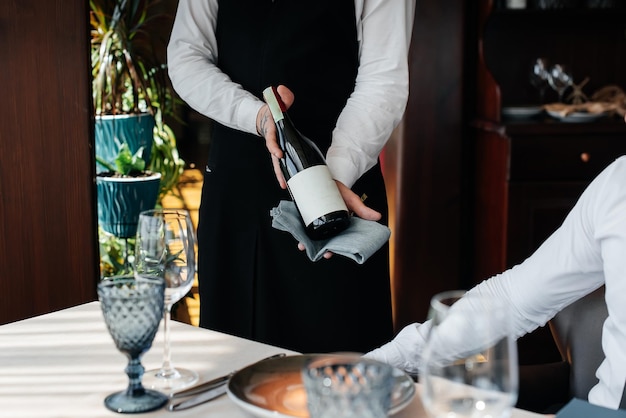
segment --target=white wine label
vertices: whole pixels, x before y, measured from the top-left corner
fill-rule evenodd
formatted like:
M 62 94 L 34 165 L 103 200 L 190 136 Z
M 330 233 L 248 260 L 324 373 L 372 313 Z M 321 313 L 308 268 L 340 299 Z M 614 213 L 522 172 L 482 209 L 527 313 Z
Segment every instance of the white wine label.
M 329 213 L 342 210 L 347 211 L 345 203 L 326 165 L 317 165 L 306 169 L 298 173 L 288 180 L 289 188 L 301 214 L 304 222 L 307 226 L 316 219 Z

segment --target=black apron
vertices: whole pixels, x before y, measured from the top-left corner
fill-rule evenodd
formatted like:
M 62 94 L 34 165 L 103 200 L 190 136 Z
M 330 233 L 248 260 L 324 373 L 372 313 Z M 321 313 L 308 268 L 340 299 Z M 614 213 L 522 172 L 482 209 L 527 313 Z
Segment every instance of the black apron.
M 302 352 L 369 351 L 393 337 L 387 244 L 362 266 L 340 255 L 313 263 L 298 248 L 293 236 L 271 228 L 270 209 L 290 196 L 279 187 L 273 171 L 271 160 L 262 138 L 225 127 L 215 123 L 203 185 L 198 234 L 199 245 L 198 260 L 200 307 L 200 326 Z M 260 98 L 266 86 L 284 84 L 295 93 L 295 102 L 289 112 L 297 128 L 314 141 L 326 153 L 339 114 L 354 87 L 358 64 L 354 0 L 222 0 L 219 4 L 216 34 L 218 43 L 218 66 L 236 82 Z M 383 213 L 383 222 L 387 223 L 387 202 L 381 170 L 378 165 L 362 177 L 352 189 L 360 195 L 367 194 L 367 205 Z

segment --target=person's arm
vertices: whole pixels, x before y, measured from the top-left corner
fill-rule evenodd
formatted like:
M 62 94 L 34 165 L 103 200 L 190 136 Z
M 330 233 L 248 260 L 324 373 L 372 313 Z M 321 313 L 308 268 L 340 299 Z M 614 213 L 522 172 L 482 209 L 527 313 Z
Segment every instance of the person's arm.
M 215 30 L 219 0 L 180 0 L 167 50 L 168 70 L 174 89 L 189 106 L 208 117 L 226 126 L 257 135 L 256 119 L 263 102 L 234 82 L 216 66 L 218 54 Z
M 350 188 L 361 175 L 374 166 L 381 151 L 393 130 L 400 121 L 405 109 L 408 97 L 408 52 L 412 29 L 415 4 L 415 0 L 357 0 L 357 13 L 360 12 L 358 5 L 363 4 L 360 19 L 356 20 L 360 26 L 358 32 L 360 38 L 359 59 L 359 67 L 354 90 L 340 116 L 333 134 L 332 144 L 327 153 L 327 163 L 334 178 Z
M 564 307 L 601 286 L 605 282 L 606 264 L 607 242 L 598 241 L 596 227 L 602 218 L 607 221 L 600 208 L 607 207 L 624 209 L 617 218 L 622 219 L 626 206 L 626 187 L 606 193 L 606 184 L 612 176 L 622 183 L 618 176 L 612 174 L 620 165 L 626 179 L 626 158 L 622 159 L 599 175 L 585 191 L 562 225 L 523 263 L 485 281 L 473 288 L 469 292 L 503 300 L 511 310 L 513 321 L 512 328 L 500 327 L 502 335 L 509 332 L 515 337 L 519 337 L 543 325 Z M 424 325 L 410 324 L 392 341 L 366 355 L 412 372 L 418 370 L 425 334 L 422 328 L 430 325 L 427 321 Z M 621 256 L 621 264 L 614 261 L 614 265 L 624 266 L 620 271 L 626 271 L 626 225 L 619 235 L 614 223 L 610 222 L 605 227 L 613 227 L 612 254 Z M 476 308 L 461 299 L 457 308 L 465 310 L 467 317 L 471 317 Z M 464 338 L 462 347 L 448 347 L 450 353 L 460 352 L 473 343 Z M 618 205 L 615 200 L 625 202 Z M 621 238 L 615 239 L 616 234 Z

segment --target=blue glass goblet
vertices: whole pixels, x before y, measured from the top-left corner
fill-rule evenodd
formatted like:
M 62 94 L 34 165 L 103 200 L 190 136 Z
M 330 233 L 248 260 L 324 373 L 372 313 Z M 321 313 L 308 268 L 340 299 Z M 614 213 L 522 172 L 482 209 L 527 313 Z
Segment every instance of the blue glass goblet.
M 167 397 L 162 393 L 144 388 L 142 384 L 144 369 L 140 361 L 141 356 L 148 351 L 151 346 L 163 314 L 165 284 L 163 280 L 151 279 L 129 276 L 118 276 L 105 279 L 98 284 L 98 294 L 105 322 L 110 333 L 118 349 L 128 357 L 128 364 L 125 370 L 129 378 L 129 384 L 126 390 L 112 394 L 106 397 L 104 403 L 108 409 L 121 413 L 135 413 L 151 411 L 162 407 L 167 401 Z

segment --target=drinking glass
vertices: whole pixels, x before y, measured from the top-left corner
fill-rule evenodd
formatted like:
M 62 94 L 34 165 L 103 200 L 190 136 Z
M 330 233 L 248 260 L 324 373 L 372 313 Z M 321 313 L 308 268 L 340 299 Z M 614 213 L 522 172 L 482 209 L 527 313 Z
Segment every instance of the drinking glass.
M 386 364 L 370 359 L 366 359 L 355 355 L 329 355 L 314 359 L 306 364 L 302 371 L 302 377 L 307 395 L 307 405 L 311 418 L 387 418 L 391 401 L 391 393 L 393 386 L 393 368 Z
M 545 92 L 547 87 L 549 86 L 549 65 L 547 59 L 543 58 L 537 58 L 532 64 L 529 76 L 529 80 L 532 86 L 538 90 L 540 98 L 540 103 L 544 103 Z
M 106 325 L 118 349 L 128 357 L 128 364 L 125 370 L 129 379 L 129 384 L 126 390 L 112 394 L 106 397 L 104 403 L 108 409 L 121 413 L 135 413 L 151 411 L 162 407 L 167 401 L 167 397 L 163 394 L 153 390 L 145 389 L 142 385 L 142 377 L 144 370 L 140 360 L 142 356 L 151 346 L 163 314 L 164 306 L 164 284 L 162 280 L 155 279 L 137 278 L 130 276 L 115 276 L 103 280 L 98 285 L 98 295 Z
M 431 416 L 438 418 L 454 416 L 458 418 L 505 417 L 510 416 L 517 397 L 518 376 L 517 353 L 516 343 L 510 332 L 510 314 L 507 306 L 498 300 L 477 295 L 472 293 L 464 295 L 464 291 L 451 291 L 438 294 L 432 298 L 429 313 L 430 325 L 422 355 L 422 363 L 420 371 L 420 379 L 423 384 L 421 394 L 424 406 Z
M 565 65 L 560 64 L 556 64 L 550 68 L 548 81 L 550 85 L 558 94 L 560 103 L 563 103 L 563 95 L 566 90 L 573 84 L 573 79 L 572 75 L 570 71 Z
M 195 371 L 174 367 L 171 360 L 171 352 L 170 331 L 171 313 L 173 305 L 188 293 L 193 284 L 196 269 L 195 250 L 196 241 L 192 222 L 188 211 L 176 209 L 157 209 L 142 212 L 139 216 L 135 250 L 135 272 L 140 276 L 164 278 L 165 284 L 165 305 L 163 326 L 164 330 L 164 345 L 163 362 L 160 369 L 147 371 L 144 376 L 144 385 L 156 389 L 170 391 L 193 385 L 198 379 L 198 375 Z

